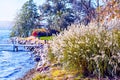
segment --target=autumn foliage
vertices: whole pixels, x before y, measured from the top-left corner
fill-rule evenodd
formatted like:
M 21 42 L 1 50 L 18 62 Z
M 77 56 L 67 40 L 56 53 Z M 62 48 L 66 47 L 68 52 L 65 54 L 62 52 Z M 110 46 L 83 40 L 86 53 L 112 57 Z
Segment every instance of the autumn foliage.
M 101 6 L 97 8 L 97 13 L 100 15 L 98 15 L 100 23 L 101 22 L 108 22 L 115 18 L 120 18 L 120 1 L 118 0 L 109 0 L 107 1 L 103 0 L 105 4 L 104 6 Z
M 34 29 L 32 33 L 32 36 L 38 37 L 47 36 L 52 36 L 54 34 L 58 34 L 60 32 L 54 29 L 50 29 L 50 30 L 43 28 L 40 29 Z

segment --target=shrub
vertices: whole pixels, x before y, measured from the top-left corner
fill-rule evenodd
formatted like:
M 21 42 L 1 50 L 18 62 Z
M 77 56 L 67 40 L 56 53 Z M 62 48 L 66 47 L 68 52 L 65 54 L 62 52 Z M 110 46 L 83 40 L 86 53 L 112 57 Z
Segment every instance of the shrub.
M 56 34 L 54 35 L 59 34 L 59 31 L 54 29 L 53 29 L 51 29 L 49 30 L 51 34 Z
M 32 33 L 33 36 L 39 37 L 44 36 L 48 36 L 46 35 L 50 32 L 49 31 L 43 28 L 39 29 L 34 29 Z
M 32 36 L 33 36 L 37 37 L 38 35 L 38 31 L 34 31 L 32 32 Z
M 63 70 L 53 70 L 55 71 L 51 71 L 52 76 L 55 77 L 60 77 L 61 76 L 62 78 L 63 74 L 64 76 L 66 72 Z
M 39 37 L 48 36 L 52 36 L 52 34 L 58 34 L 60 32 L 54 29 L 47 30 L 47 29 L 42 28 L 40 29 L 34 29 L 32 33 L 32 36 Z
M 35 76 L 32 80 L 54 80 L 50 78 L 45 75 L 41 75 L 39 74 Z
M 114 29 L 109 30 L 104 27 L 98 27 L 93 23 L 92 23 L 87 26 L 81 25 L 71 25 L 69 29 L 62 32 L 57 36 L 53 38 L 53 40 L 51 44 L 51 50 L 50 55 L 54 55 L 51 57 L 49 57 L 50 60 L 53 56 L 56 58 L 54 58 L 55 60 L 52 59 L 52 61 L 56 61 L 56 63 L 62 63 L 64 68 L 67 70 L 73 71 L 77 71 L 86 76 L 91 74 L 94 75 L 101 77 L 110 76 L 120 76 L 119 72 L 120 74 L 120 30 L 118 29 L 112 28 Z

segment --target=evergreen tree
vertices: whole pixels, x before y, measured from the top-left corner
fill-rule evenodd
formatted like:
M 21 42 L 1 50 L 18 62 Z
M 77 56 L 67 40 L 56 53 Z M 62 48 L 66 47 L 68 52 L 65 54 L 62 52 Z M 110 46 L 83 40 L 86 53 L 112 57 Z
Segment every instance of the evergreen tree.
M 12 30 L 11 35 L 12 36 L 13 36 L 28 37 L 33 29 L 35 28 L 35 23 L 36 25 L 38 15 L 37 11 L 37 7 L 33 1 L 34 0 L 30 0 L 25 3 L 24 4 L 18 14 L 15 19 L 15 24 Z

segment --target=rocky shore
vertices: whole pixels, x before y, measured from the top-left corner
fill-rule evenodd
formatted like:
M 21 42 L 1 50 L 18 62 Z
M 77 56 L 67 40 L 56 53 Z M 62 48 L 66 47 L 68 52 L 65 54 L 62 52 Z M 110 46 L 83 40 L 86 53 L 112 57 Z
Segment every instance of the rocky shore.
M 45 60 L 47 60 L 46 57 L 48 50 L 49 44 L 51 44 L 47 41 L 43 40 L 39 40 L 38 38 L 31 36 L 27 38 L 16 38 L 17 41 L 15 41 L 19 43 L 17 44 L 33 44 L 34 45 L 35 44 L 39 46 L 33 47 L 25 47 L 26 50 L 31 51 L 34 55 L 34 60 L 37 62 L 36 67 L 30 70 L 21 78 L 15 79 L 18 80 L 32 80 L 33 76 L 34 78 L 37 73 L 38 75 L 40 71 L 43 71 L 39 69 L 42 68 L 45 66 L 47 66 L 45 65 L 49 63 Z
M 22 78 L 15 79 L 18 80 L 32 80 L 33 77 L 34 79 L 34 77 L 37 72 L 35 69 L 33 69 L 29 70 Z
M 99 78 L 93 76 L 89 76 L 84 78 L 83 76 L 83 78 L 79 78 L 80 75 L 77 72 L 77 74 L 73 72 L 66 71 L 60 68 L 61 64 L 50 64 L 47 58 L 48 49 L 50 44 L 50 42 L 46 41 L 39 40 L 35 38 L 30 38 L 26 39 L 19 39 L 18 43 L 19 42 L 21 44 L 36 44 L 40 46 L 38 47 L 39 46 L 35 47 L 25 47 L 26 49 L 31 51 L 35 56 L 34 55 L 34 60 L 37 62 L 36 67 L 30 70 L 21 78 L 17 79 L 18 80 L 39 80 L 37 79 L 32 79 L 39 75 L 40 77 L 41 75 L 41 79 L 39 76 L 39 79 L 46 80 L 46 78 L 48 78 L 47 80 L 120 80 L 120 79 L 118 76 L 116 79 L 114 78 L 103 78 L 99 79 Z

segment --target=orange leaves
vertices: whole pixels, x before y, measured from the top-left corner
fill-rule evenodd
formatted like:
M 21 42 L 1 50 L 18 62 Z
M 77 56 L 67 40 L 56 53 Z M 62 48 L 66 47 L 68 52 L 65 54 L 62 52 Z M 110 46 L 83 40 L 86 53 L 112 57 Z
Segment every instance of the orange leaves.
M 40 29 L 34 29 L 32 33 L 32 37 L 33 36 L 37 37 L 39 32 L 46 33 L 48 31 L 46 29 L 42 28 Z
M 47 30 L 43 28 L 39 29 L 35 29 L 32 31 L 41 32 L 47 32 Z
M 120 12 L 120 2 L 119 2 L 115 0 L 110 0 L 106 1 L 105 0 L 103 1 L 106 2 L 106 5 L 98 8 L 97 9 L 96 11 L 99 12 L 99 14 L 100 22 L 104 22 L 105 20 L 109 21 L 115 18 L 120 18 L 120 14 L 119 16 Z M 99 10 L 100 11 L 98 11 L 98 10 Z

